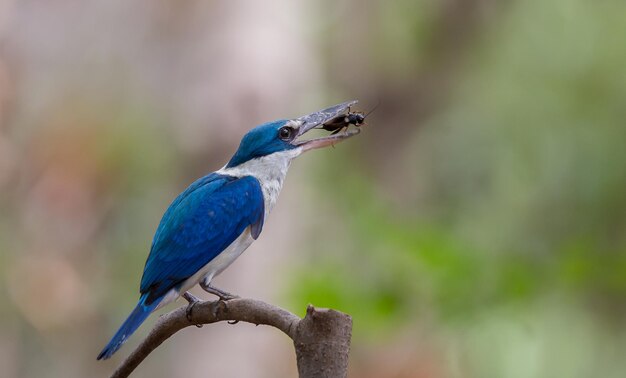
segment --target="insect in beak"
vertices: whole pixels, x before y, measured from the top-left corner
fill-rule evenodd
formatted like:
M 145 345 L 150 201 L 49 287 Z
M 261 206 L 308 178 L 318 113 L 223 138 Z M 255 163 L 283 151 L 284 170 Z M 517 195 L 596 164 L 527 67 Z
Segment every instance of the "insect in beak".
M 351 125 L 358 127 L 364 124 L 365 120 L 380 104 L 380 102 L 371 110 L 365 114 L 362 112 L 351 112 L 351 107 L 348 107 L 347 114 L 343 114 L 336 117 L 322 124 L 321 128 L 332 132 L 331 135 L 334 135 L 347 128 Z

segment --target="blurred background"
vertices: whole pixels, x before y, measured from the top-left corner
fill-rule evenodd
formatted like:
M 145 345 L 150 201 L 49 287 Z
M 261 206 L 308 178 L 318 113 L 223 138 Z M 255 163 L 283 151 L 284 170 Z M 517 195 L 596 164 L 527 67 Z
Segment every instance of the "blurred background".
M 368 111 L 380 102 L 359 136 L 334 148 L 307 154 L 294 162 L 279 202 L 258 241 L 214 282 L 228 291 L 272 302 L 303 316 L 307 303 L 344 311 L 354 316 L 350 377 L 622 377 L 626 368 L 626 95 L 626 3 L 619 0 L 543 0 L 256 1 L 92 0 L 0 0 L 0 364 L 2 377 L 92 377 L 109 375 L 154 324 L 154 315 L 110 361 L 97 362 L 95 357 L 136 303 L 143 264 L 159 219 L 171 200 L 193 180 L 226 164 L 247 129 L 269 120 L 299 116 L 353 98 L 361 100 L 356 110 Z M 184 330 L 166 342 L 137 369 L 135 377 L 295 377 L 295 356 L 289 338 L 269 327 L 221 324 Z

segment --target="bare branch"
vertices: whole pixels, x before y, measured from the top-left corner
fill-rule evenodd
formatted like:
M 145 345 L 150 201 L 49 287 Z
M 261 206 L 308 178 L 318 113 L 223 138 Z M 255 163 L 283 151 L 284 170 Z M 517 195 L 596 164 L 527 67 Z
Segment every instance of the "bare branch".
M 237 298 L 229 301 L 199 302 L 194 305 L 191 314 L 191 321 L 187 319 L 186 305 L 161 316 L 149 334 L 135 350 L 128 356 L 111 376 L 117 378 L 128 377 L 134 370 L 150 353 L 171 336 L 182 329 L 194 325 L 215 323 L 221 321 L 241 321 L 261 325 L 267 325 L 275 327 L 294 339 L 297 326 L 300 322 L 300 318 L 286 310 L 258 300 Z

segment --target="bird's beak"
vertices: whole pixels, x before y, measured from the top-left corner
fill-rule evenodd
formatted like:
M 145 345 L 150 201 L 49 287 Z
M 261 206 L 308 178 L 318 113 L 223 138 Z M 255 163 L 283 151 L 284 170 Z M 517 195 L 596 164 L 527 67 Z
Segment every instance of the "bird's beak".
M 339 116 L 344 114 L 350 107 L 359 101 L 353 100 L 336 105 L 307 115 L 295 119 L 291 121 L 298 129 L 298 138 L 318 126 L 322 125 Z M 295 144 L 303 149 L 303 152 L 309 150 L 333 145 L 359 133 L 361 131 L 357 128 L 350 130 L 346 129 L 345 131 L 330 136 L 302 141 L 296 141 Z

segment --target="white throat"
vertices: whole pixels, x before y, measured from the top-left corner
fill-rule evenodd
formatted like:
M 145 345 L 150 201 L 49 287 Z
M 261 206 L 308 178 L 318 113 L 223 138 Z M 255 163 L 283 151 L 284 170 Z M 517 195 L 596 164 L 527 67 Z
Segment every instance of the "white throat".
M 215 173 L 237 177 L 252 176 L 258 180 L 261 186 L 264 195 L 265 215 L 267 217 L 277 200 L 283 184 L 286 175 L 292 160 L 303 152 L 301 148 L 295 148 L 290 150 L 277 152 L 266 156 L 250 160 L 235 167 L 229 168 L 223 167 Z

